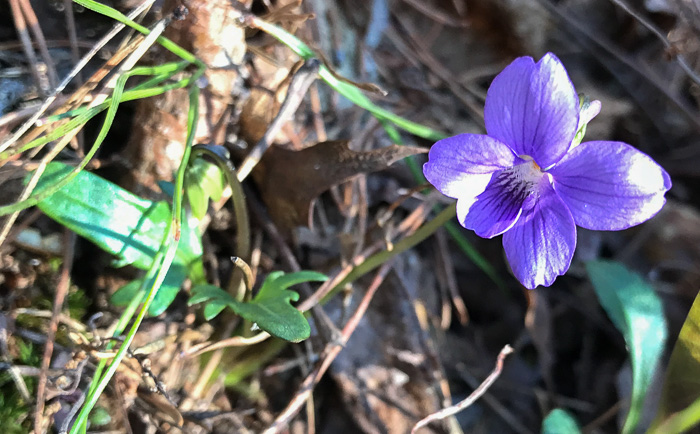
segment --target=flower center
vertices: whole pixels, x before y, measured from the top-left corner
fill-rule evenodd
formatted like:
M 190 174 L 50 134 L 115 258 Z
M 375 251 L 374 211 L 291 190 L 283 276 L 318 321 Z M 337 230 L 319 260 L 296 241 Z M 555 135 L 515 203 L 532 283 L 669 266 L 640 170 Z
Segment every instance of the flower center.
M 493 184 L 500 187 L 501 191 L 507 195 L 511 201 L 522 203 L 523 210 L 527 210 L 533 206 L 539 194 L 539 190 L 537 186 L 546 175 L 531 157 L 524 155 L 519 157 L 526 161 L 512 167 L 504 170 L 497 174 Z

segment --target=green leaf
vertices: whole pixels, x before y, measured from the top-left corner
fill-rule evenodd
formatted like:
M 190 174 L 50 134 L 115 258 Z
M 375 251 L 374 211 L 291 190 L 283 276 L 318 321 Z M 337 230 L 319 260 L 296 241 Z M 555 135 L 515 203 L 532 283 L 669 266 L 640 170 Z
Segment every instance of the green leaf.
M 645 395 L 663 350 L 667 334 L 667 327 L 661 302 L 655 291 L 637 274 L 630 271 L 619 263 L 608 261 L 593 261 L 586 264 L 588 274 L 601 304 L 613 323 L 623 335 L 629 349 L 633 374 L 633 381 L 630 408 L 622 433 L 628 433 L 633 431 L 639 420 Z
M 163 201 L 155 202 L 141 198 L 114 184 L 90 172 L 81 171 L 70 183 L 53 195 L 39 203 L 38 206 L 45 214 L 119 258 L 119 265 L 131 264 L 140 269 L 148 269 L 156 252 L 160 246 L 167 223 L 171 217 L 169 204 Z M 202 248 L 196 221 L 189 219 L 183 221 L 181 238 L 175 262 L 188 267 L 197 262 L 201 262 Z M 48 165 L 35 190 L 35 195 L 71 172 L 71 167 L 59 162 L 53 162 Z
M 194 216 L 199 219 L 203 218 L 207 211 L 209 199 L 216 201 L 221 198 L 226 185 L 225 177 L 217 165 L 208 162 L 201 158 L 196 158 L 188 168 L 185 177 L 185 192 Z
M 666 373 L 660 406 L 650 431 L 659 433 L 670 432 L 681 432 L 689 429 L 700 422 L 700 363 L 700 293 L 696 298 L 683 325 L 670 358 Z
M 572 415 L 563 409 L 553 409 L 547 416 L 543 422 L 542 427 L 542 434 L 577 434 L 581 432 L 579 427 L 576 421 Z
M 217 299 L 227 303 L 237 301 L 226 291 L 214 285 L 206 284 L 194 286 L 191 290 L 192 294 L 188 303 L 189 306 L 213 299 Z
M 163 201 L 155 202 L 141 198 L 114 184 L 90 172 L 82 171 L 62 189 L 36 205 L 48 216 L 117 257 L 116 266 L 131 265 L 144 270 L 149 268 L 162 242 L 164 232 L 171 217 L 169 204 Z M 202 259 L 202 247 L 196 219 L 191 217 L 182 220 L 181 237 L 173 264 L 173 270 L 169 271 L 168 276 L 149 312 L 162 312 L 174 298 L 187 275 L 197 284 L 205 281 Z M 69 174 L 72 168 L 62 163 L 52 162 L 48 166 L 38 182 L 35 195 Z M 117 302 L 128 294 L 135 294 L 141 284 L 132 282 L 115 295 Z
M 278 288 L 285 289 L 298 284 L 312 281 L 319 282 L 327 281 L 328 277 L 321 273 L 313 271 L 306 271 L 302 270 L 302 271 L 286 274 L 279 271 L 270 273 L 264 283 L 257 298 L 259 298 L 266 285 L 273 285 Z
M 177 295 L 186 277 L 186 271 L 181 265 L 172 265 L 169 270 L 154 299 L 151 303 L 148 310 L 149 315 L 153 316 L 157 316 L 164 312 L 173 301 Z M 125 306 L 129 304 L 134 297 L 141 296 L 138 292 L 142 285 L 143 279 L 137 279 L 127 284 L 120 288 L 111 296 L 110 301 L 114 306 Z M 153 282 L 148 282 L 150 283 L 144 287 L 148 288 Z
M 206 303 L 204 310 L 204 315 L 207 320 L 214 318 L 226 305 L 239 315 L 249 321 L 256 323 L 258 327 L 274 336 L 293 342 L 297 342 L 308 338 L 310 334 L 310 329 L 307 319 L 290 303 L 297 301 L 299 297 L 297 293 L 286 288 L 296 284 L 312 281 L 326 281 L 328 276 L 312 271 L 303 271 L 295 273 L 285 274 L 279 270 L 269 274 L 256 296 L 249 302 L 240 302 L 222 289 L 212 285 L 199 285 L 192 288 L 192 295 L 188 304 Z

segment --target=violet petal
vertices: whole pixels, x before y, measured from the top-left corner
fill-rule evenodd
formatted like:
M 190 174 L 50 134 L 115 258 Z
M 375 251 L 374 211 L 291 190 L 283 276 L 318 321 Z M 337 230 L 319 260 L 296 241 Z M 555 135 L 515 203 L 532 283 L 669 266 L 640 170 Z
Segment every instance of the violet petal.
M 516 158 L 508 146 L 488 136 L 471 134 L 462 134 L 438 141 L 431 148 L 429 152 L 429 160 L 423 167 L 424 174 L 428 181 L 436 187 L 440 192 L 449 197 L 472 199 L 483 192 L 491 178 L 493 172 L 512 166 Z
M 514 168 L 500 171 L 493 174 L 491 180 L 485 190 L 472 201 L 460 200 L 457 206 L 458 217 L 460 222 L 465 228 L 474 230 L 477 235 L 484 238 L 491 238 L 507 231 L 516 223 L 522 212 L 523 204 L 530 194 L 532 185 L 520 179 L 518 165 Z
M 553 168 L 548 172 L 553 176 L 555 189 L 570 210 L 577 225 L 591 230 L 622 230 L 646 221 L 657 213 L 665 203 L 664 193 L 671 188 L 671 180 L 666 171 L 647 155 L 627 144 L 620 142 L 596 141 L 583 143 L 571 151 Z
M 556 194 L 549 183 L 545 181 L 541 184 L 540 195 L 533 208 L 522 215 L 520 219 L 503 237 L 503 244 L 507 259 L 515 276 L 526 288 L 533 289 L 540 285 L 549 286 L 553 283 L 557 276 L 562 275 L 568 270 L 574 253 L 576 242 L 576 230 L 574 220 L 563 201 Z
M 577 130 L 579 111 L 579 101 L 573 85 L 564 67 L 555 55 L 548 53 L 536 65 L 531 57 L 518 57 L 494 79 L 488 91 L 484 111 L 486 129 L 489 135 L 510 146 L 519 156 L 527 155 L 533 158 L 538 165 L 544 169 L 559 161 L 568 150 Z

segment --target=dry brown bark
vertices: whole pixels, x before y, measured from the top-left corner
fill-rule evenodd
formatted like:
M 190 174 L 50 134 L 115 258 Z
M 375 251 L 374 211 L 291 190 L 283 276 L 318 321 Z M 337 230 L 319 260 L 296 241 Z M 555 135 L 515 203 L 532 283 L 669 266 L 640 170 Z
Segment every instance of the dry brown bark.
M 220 144 L 224 143 L 229 108 L 238 102 L 239 72 L 237 67 L 242 61 L 245 52 L 244 29 L 237 24 L 235 12 L 229 0 L 167 0 L 162 9 L 166 13 L 183 4 L 189 11 L 184 20 L 173 22 L 165 32 L 165 36 L 192 53 L 204 62 L 208 67 L 201 81 L 203 85 L 199 101 L 200 117 L 198 122 L 195 143 L 207 143 Z M 168 92 L 161 96 L 141 100 L 136 109 L 135 120 L 130 140 L 124 153 L 124 160 L 133 164 L 125 180 L 127 188 L 142 194 L 158 190 L 156 184 L 157 180 L 170 180 L 181 159 L 185 142 L 188 105 L 187 89 Z M 154 56 L 159 60 L 171 60 L 172 55 L 159 47 L 160 52 Z

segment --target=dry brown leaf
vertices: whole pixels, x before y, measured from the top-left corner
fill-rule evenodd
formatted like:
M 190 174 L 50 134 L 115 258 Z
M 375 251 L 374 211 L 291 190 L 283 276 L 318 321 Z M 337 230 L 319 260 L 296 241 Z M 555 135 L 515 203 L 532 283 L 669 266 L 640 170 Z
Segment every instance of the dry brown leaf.
M 359 174 L 372 172 L 384 169 L 397 161 L 409 156 L 427 152 L 426 148 L 395 145 L 363 152 L 357 152 L 349 149 L 347 140 L 322 142 L 299 151 L 288 150 L 273 146 L 266 152 L 253 172 L 254 179 L 258 185 L 271 217 L 283 233 L 289 235 L 296 226 L 311 225 L 311 207 L 315 199 L 322 193 L 334 185 L 344 182 Z

